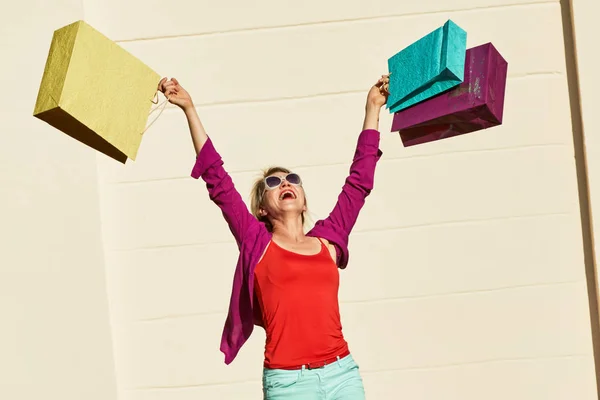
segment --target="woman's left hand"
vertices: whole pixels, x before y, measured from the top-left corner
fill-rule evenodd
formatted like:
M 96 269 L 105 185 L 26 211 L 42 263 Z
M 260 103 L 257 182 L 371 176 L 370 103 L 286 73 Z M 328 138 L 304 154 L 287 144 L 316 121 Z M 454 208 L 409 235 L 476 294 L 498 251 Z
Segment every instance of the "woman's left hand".
M 367 106 L 371 106 L 376 108 L 380 108 L 386 104 L 389 93 L 389 75 L 383 75 L 371 88 L 368 93 L 367 100 Z

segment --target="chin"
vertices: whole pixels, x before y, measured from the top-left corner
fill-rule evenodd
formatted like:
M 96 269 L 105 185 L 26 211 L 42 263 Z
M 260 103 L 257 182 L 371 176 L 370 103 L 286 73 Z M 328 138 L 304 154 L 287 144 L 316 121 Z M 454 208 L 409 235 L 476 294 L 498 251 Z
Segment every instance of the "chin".
M 303 212 L 302 205 L 295 203 L 291 203 L 285 204 L 285 203 L 281 205 L 280 209 L 284 211 L 294 211 L 300 214 Z

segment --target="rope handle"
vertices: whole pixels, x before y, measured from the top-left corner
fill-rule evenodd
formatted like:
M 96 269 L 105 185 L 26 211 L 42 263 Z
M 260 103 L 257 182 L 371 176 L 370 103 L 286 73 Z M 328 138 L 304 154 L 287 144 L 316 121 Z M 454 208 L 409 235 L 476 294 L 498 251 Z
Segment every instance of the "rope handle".
M 159 113 L 154 119 L 141 133 L 142 136 L 158 119 L 166 107 L 166 106 L 170 99 L 170 95 L 169 97 L 156 107 L 150 111 L 149 116 L 156 111 L 156 110 L 160 108 L 161 109 Z M 152 100 L 150 101 L 154 104 L 158 104 L 158 93 L 159 91 L 157 90 Z

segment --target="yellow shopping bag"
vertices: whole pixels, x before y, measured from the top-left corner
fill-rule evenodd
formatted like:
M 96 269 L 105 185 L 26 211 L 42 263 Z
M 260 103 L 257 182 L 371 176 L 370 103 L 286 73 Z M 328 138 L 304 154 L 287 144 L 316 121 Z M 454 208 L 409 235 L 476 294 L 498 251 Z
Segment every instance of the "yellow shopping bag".
M 83 21 L 78 21 L 55 31 L 52 40 L 33 115 L 87 145 L 123 163 L 129 158 L 135 160 L 160 79 L 159 75 L 131 54 Z

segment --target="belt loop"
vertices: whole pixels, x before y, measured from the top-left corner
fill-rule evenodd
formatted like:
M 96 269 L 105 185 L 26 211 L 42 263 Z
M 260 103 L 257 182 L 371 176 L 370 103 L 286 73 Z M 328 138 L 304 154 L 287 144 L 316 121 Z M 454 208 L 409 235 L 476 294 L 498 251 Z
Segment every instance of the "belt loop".
M 341 368 L 342 367 L 340 359 L 340 358 L 339 354 L 336 358 L 337 358 L 337 362 L 339 367 Z
M 306 367 L 306 365 L 302 365 L 302 367 L 300 373 L 300 377 L 303 377 L 304 372 Z

